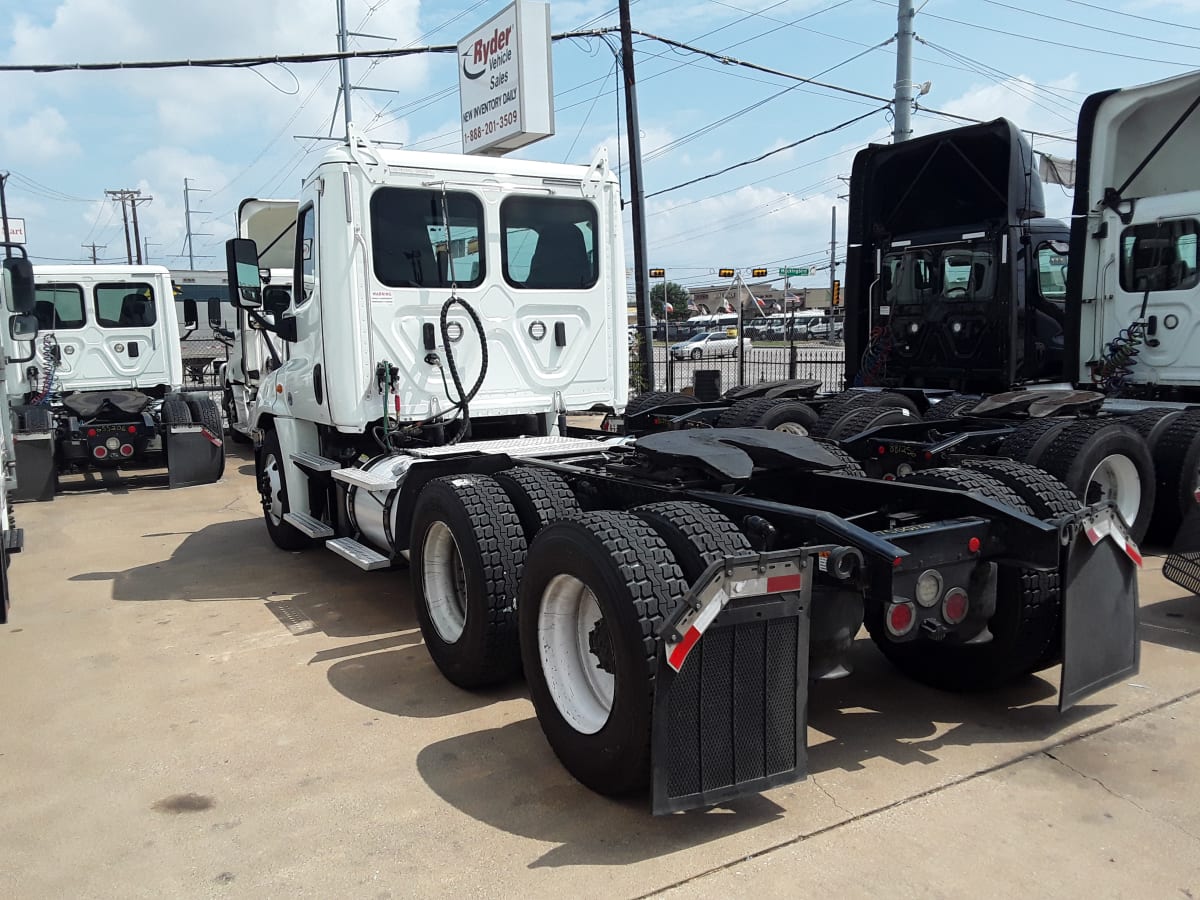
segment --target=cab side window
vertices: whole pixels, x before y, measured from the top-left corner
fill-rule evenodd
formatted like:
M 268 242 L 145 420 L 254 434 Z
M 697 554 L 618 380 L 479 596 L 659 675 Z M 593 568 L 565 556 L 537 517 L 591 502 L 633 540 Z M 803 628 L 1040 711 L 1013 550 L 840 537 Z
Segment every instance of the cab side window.
M 300 212 L 299 228 L 297 230 L 297 244 L 295 268 L 295 283 L 298 288 L 295 293 L 295 305 L 299 307 L 304 305 L 310 298 L 315 287 L 316 259 L 316 249 L 315 236 L 316 232 L 315 207 L 310 205 Z
M 147 327 L 156 324 L 156 314 L 153 287 L 146 283 L 109 283 L 97 285 L 94 289 L 94 300 L 97 322 L 101 327 L 112 328 Z
M 1121 263 L 1120 282 L 1123 290 L 1132 293 L 1155 291 L 1188 290 L 1200 284 L 1200 270 L 1197 266 L 1197 236 L 1200 232 L 1200 221 L 1184 219 L 1140 224 L 1126 228 L 1121 235 Z
M 77 329 L 85 327 L 85 320 L 83 291 L 80 286 L 73 284 L 51 284 L 36 284 L 34 313 L 41 331 Z

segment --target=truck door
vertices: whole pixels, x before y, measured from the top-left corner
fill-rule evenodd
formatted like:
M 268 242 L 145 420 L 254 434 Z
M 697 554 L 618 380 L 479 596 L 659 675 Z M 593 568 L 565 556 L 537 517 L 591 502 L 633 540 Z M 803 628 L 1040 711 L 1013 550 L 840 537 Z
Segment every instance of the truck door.
M 330 400 L 326 391 L 321 289 L 320 250 L 318 242 L 319 222 L 317 203 L 309 203 L 301 208 L 298 214 L 296 233 L 293 243 L 295 260 L 292 307 L 296 320 L 297 340 L 289 347 L 289 357 L 283 368 L 289 370 L 287 400 L 291 414 L 306 421 L 330 423 Z

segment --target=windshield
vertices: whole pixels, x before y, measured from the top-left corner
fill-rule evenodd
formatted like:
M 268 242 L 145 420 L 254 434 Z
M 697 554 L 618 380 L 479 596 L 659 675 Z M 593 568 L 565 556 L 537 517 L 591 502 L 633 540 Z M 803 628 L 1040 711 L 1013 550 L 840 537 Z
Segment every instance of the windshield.
M 979 242 L 974 244 L 958 244 L 942 247 L 908 248 L 890 253 L 884 257 L 881 278 L 883 302 L 892 305 L 924 304 L 936 300 L 963 300 L 972 301 L 989 300 L 994 296 L 997 270 L 995 252 L 990 243 Z
M 1038 271 L 1040 292 L 1045 299 L 1055 301 L 1065 300 L 1068 263 L 1067 246 L 1058 242 L 1042 244 L 1038 250 Z

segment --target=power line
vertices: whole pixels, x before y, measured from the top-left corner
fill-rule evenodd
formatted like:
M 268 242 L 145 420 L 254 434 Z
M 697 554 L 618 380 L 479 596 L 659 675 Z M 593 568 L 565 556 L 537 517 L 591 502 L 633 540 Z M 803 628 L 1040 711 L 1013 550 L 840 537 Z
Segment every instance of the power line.
M 1038 18 L 1072 25 L 1076 27 L 1129 39 L 1138 40 L 1191 50 L 1197 49 L 1194 44 L 1188 44 L 1144 36 L 1088 24 L 1084 22 L 1053 16 L 1041 10 L 1035 11 L 998 0 L 982 0 L 988 4 L 1030 15 Z
M 1150 62 L 1190 69 L 1196 69 L 1198 64 L 1153 58 L 1067 43 L 1034 36 L 1023 32 L 1001 29 L 956 19 L 927 12 L 922 12 L 924 18 L 933 19 L 1001 35 L 1068 49 L 1143 62 Z M 872 0 L 878 4 L 891 7 L 887 0 Z
M 1200 31 L 1200 27 L 1153 18 L 1124 11 L 1116 10 L 1082 0 L 1062 0 L 1065 2 L 1115 15 L 1162 25 L 1173 28 Z
M 890 103 L 843 122 L 830 128 L 812 134 L 791 143 L 767 152 L 757 157 L 740 162 L 711 173 L 703 175 L 658 191 L 646 195 L 647 199 L 680 189 L 727 173 L 734 170 L 757 163 L 772 156 L 808 142 L 815 139 L 838 131 L 857 123 L 889 108 Z

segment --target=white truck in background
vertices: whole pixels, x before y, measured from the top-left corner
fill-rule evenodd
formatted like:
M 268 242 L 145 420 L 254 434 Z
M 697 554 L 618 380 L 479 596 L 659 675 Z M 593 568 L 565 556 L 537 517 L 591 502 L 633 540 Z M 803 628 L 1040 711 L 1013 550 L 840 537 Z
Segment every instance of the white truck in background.
M 50 434 L 43 453 L 22 458 L 22 499 L 52 499 L 60 472 L 166 467 L 171 488 L 219 480 L 225 462 L 219 409 L 206 393 L 184 392 L 181 350 L 170 273 L 161 266 L 93 266 L 35 266 L 35 315 L 40 333 L 34 358 L 25 370 L 17 419 L 21 432 Z
M 15 492 L 19 485 L 17 471 L 18 447 L 11 393 L 14 386 L 20 384 L 21 366 L 32 358 L 31 342 L 37 337 L 37 320 L 32 314 L 34 302 L 34 283 L 33 268 L 22 245 L 0 242 L 4 257 L 0 267 L 0 319 L 4 323 L 0 331 L 0 350 L 4 357 L 0 367 L 3 407 L 0 411 L 0 470 L 3 482 L 0 486 L 0 624 L 7 624 L 10 605 L 10 595 L 7 571 L 11 554 L 19 553 L 24 546 L 23 530 L 16 526 L 13 504 Z

